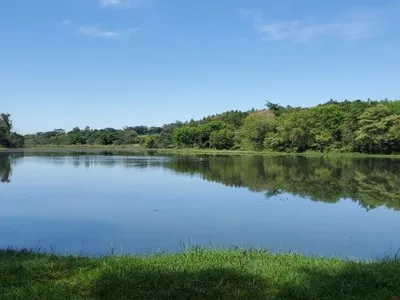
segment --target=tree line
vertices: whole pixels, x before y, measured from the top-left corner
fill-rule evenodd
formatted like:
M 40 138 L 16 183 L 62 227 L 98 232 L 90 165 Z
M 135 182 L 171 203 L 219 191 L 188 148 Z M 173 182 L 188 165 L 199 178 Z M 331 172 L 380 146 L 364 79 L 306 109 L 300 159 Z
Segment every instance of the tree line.
M 291 152 L 303 152 L 307 151 L 328 152 L 392 153 L 400 153 L 400 101 L 383 100 L 379 101 L 340 101 L 331 100 L 326 103 L 308 108 L 285 106 L 269 102 L 264 110 L 230 111 L 220 114 L 209 116 L 197 121 L 176 122 L 159 127 L 135 126 L 127 126 L 122 129 L 107 128 L 98 130 L 87 127 L 83 129 L 77 127 L 68 132 L 62 129 L 57 129 L 50 131 L 24 135 L 25 146 L 60 145 L 139 145 L 146 148 L 191 148 L 229 150 L 241 150 Z M 0 135 L 10 142 L 2 142 L 2 146 L 15 146 L 10 129 L 6 121 L 2 121 Z

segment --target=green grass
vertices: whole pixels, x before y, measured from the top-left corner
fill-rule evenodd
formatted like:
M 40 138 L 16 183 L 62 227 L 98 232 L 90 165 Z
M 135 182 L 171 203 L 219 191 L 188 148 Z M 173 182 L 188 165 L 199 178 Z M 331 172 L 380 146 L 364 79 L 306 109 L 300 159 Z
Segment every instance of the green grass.
M 335 259 L 315 258 L 294 254 L 271 254 L 265 251 L 225 250 L 206 250 L 195 248 L 175 254 L 157 254 L 142 256 L 110 256 L 98 258 L 92 258 L 73 256 L 60 256 L 48 254 L 40 254 L 29 251 L 0 250 L 0 299 L 116 299 L 120 300 L 129 299 L 230 299 L 285 299 L 289 300 L 302 299 L 325 299 L 340 300 L 353 299 L 368 300 L 388 299 L 400 295 L 400 260 L 394 258 L 371 262 L 358 262 Z
M 98 151 L 96 150 L 111 151 L 138 152 L 145 151 L 154 151 L 161 154 L 182 155 L 193 155 L 197 154 L 210 155 L 261 155 L 268 156 L 266 155 L 275 156 L 279 155 L 288 156 L 298 156 L 319 157 L 323 156 L 332 157 L 352 157 L 356 158 L 363 157 L 400 158 L 400 154 L 371 154 L 351 152 L 350 153 L 332 152 L 328 152 L 324 153 L 312 151 L 304 152 L 300 153 L 296 152 L 272 152 L 243 150 L 223 150 L 209 149 L 187 148 L 177 149 L 179 148 L 163 149 L 152 149 L 144 148 L 139 145 L 60 145 L 44 145 L 42 146 L 28 147 L 21 149 L 4 149 L 0 148 L 0 151 L 11 152 L 26 151 L 37 152 L 78 151 Z
M 67 152 L 82 151 L 86 152 L 109 151 L 113 151 L 136 152 L 144 152 L 150 150 L 137 145 L 44 145 L 40 146 L 20 148 L 0 148 L 0 152 Z
M 25 151 L 30 152 L 43 152 L 50 151 L 48 152 L 61 151 L 91 151 L 102 150 L 131 152 L 150 151 L 154 151 L 163 154 L 168 154 L 191 155 L 197 154 L 212 155 L 271 155 L 300 156 L 319 157 L 324 156 L 333 157 L 371 157 L 394 158 L 400 158 L 400 154 L 372 154 L 352 152 L 346 152 L 342 153 L 338 152 L 328 152 L 324 153 L 312 151 L 304 152 L 268 152 L 262 151 L 240 150 L 223 150 L 209 149 L 187 148 L 180 149 L 176 148 L 166 149 L 152 149 L 144 148 L 139 145 L 110 145 L 106 146 L 102 145 L 42 145 L 44 146 L 29 147 L 18 149 L 0 148 L 0 151 L 11 152 Z
M 136 149 L 143 150 L 147 150 L 141 146 L 137 144 L 133 144 L 131 145 L 51 145 L 33 146 L 31 147 L 29 146 L 22 149 L 133 149 L 138 150 Z

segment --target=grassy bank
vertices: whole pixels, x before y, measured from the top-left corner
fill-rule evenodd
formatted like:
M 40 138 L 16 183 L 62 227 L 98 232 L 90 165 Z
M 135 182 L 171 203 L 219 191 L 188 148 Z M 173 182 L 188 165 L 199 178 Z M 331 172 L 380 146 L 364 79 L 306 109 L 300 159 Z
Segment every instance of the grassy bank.
M 193 154 L 216 155 L 248 155 L 279 156 L 277 155 L 286 156 L 297 156 L 320 157 L 326 156 L 343 157 L 371 157 L 394 158 L 400 158 L 400 154 L 374 154 L 356 153 L 324 152 L 326 153 L 309 151 L 307 152 L 274 152 L 256 151 L 234 150 L 226 150 L 204 149 L 153 149 L 159 153 L 168 154 L 193 155 Z
M 43 145 L 41 146 L 27 147 L 23 148 L 24 150 L 51 149 L 101 149 L 99 150 L 106 149 L 116 149 L 120 149 L 125 150 L 123 149 L 134 150 L 141 150 L 143 151 L 148 149 L 142 147 L 139 145 Z
M 329 152 L 325 153 L 317 152 L 305 152 L 301 153 L 295 152 L 266 152 L 254 151 L 232 150 L 199 149 L 195 148 L 187 148 L 179 149 L 175 148 L 171 149 L 150 149 L 141 147 L 137 145 L 113 145 L 109 146 L 97 145 L 79 145 L 75 146 L 67 145 L 45 145 L 38 147 L 29 147 L 21 149 L 10 149 L 0 148 L 0 152 L 16 152 L 20 151 L 33 152 L 58 152 L 85 151 L 89 152 L 104 151 L 119 151 L 128 153 L 131 152 L 138 152 L 153 151 L 161 154 L 180 155 L 265 155 L 263 156 L 270 155 L 298 156 L 319 157 L 325 156 L 332 157 L 371 157 L 394 158 L 400 158 L 400 154 L 381 154 L 349 153 Z
M 400 295 L 400 260 L 392 258 L 374 262 L 354 262 L 335 259 L 314 258 L 291 254 L 272 254 L 262 251 L 192 249 L 181 253 L 173 254 L 157 254 L 145 256 L 110 256 L 101 258 L 69 257 L 35 253 L 28 251 L 0 251 L 0 299 L 152 299 L 279 299 L 327 299 L 338 300 L 355 299 L 366 300 L 389 299 Z
M 45 145 L 41 146 L 34 147 L 16 148 L 0 148 L 0 152 L 78 152 L 76 151 L 83 152 L 95 152 L 110 151 L 133 152 L 142 152 L 149 151 L 149 149 L 143 148 L 139 146 L 133 145 L 107 145 L 109 146 L 101 145 Z

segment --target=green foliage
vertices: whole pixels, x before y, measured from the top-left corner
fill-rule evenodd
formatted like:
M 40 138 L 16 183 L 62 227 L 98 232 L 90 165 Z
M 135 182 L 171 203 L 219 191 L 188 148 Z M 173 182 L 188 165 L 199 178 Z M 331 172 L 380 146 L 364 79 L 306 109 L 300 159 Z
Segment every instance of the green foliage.
M 400 115 L 400 101 L 385 101 L 384 103 L 389 109 L 391 114 Z
M 163 128 L 159 127 L 152 126 L 154 127 L 150 127 L 148 130 L 148 134 L 160 134 L 163 130 Z
M 11 133 L 12 127 L 12 122 L 10 118 L 10 114 L 1 113 L 0 116 L 0 134 L 4 135 L 8 135 Z
M 266 106 L 269 111 L 273 112 L 275 116 L 281 115 L 280 114 L 284 109 L 284 107 L 283 107 L 278 104 L 273 103 L 269 101 L 267 101 Z
M 326 103 L 311 108 L 285 107 L 270 102 L 266 104 L 268 110 L 251 110 L 246 112 L 230 111 L 220 114 L 209 116 L 197 121 L 193 120 L 184 123 L 177 121 L 160 127 L 134 126 L 125 127 L 121 130 L 110 128 L 92 130 L 88 127 L 83 130 L 76 128 L 67 133 L 61 129 L 25 136 L 25 146 L 54 145 L 140 145 L 153 148 L 189 148 L 229 150 L 296 152 L 316 151 L 321 152 L 346 152 L 377 153 L 387 154 L 400 152 L 400 101 L 364 101 L 359 100 L 339 102 L 332 99 Z M 0 121 L 0 145 L 10 147 L 10 129 L 12 125 L 8 115 L 2 114 Z M 152 136 L 149 140 L 146 136 Z
M 10 114 L 2 113 L 0 115 L 0 147 L 13 148 L 22 148 L 24 145 L 24 137 L 12 131 L 13 127 L 12 123 L 11 116 Z
M 70 144 L 70 137 L 66 134 L 64 130 L 60 129 L 55 129 L 55 130 L 47 132 L 41 132 L 34 134 L 25 135 L 25 142 L 26 146 L 50 145 L 66 145 Z
M 140 125 L 142 126 L 134 126 L 133 129 L 136 133 L 137 132 L 138 135 L 146 135 L 148 133 L 148 129 L 147 126 Z
M 234 146 L 235 138 L 235 134 L 233 130 L 225 128 L 217 131 L 212 132 L 210 136 L 210 141 L 211 147 L 216 149 L 219 150 L 230 149 Z
M 212 121 L 205 123 L 201 124 L 197 127 L 198 129 L 198 134 L 197 141 L 200 148 L 209 148 L 213 147 L 212 144 L 211 138 L 212 134 L 222 129 L 227 127 L 227 124 L 224 123 L 220 121 Z
M 83 132 L 78 128 L 74 128 L 71 132 L 68 133 L 70 141 L 70 144 L 76 145 L 80 145 L 88 143 L 87 142 L 86 138 Z
M 207 250 L 196 247 L 178 253 L 131 256 L 121 255 L 92 258 L 73 256 L 61 256 L 54 254 L 40 254 L 25 250 L 18 251 L 8 250 L 0 250 L 0 298 L 5 300 L 22 299 L 62 300 L 69 299 L 102 299 L 117 300 L 140 299 L 144 300 L 167 299 L 179 300 L 185 299 L 212 300 L 216 299 L 243 300 L 256 300 L 260 299 L 285 300 L 323 299 L 328 300 L 361 300 L 396 299 L 400 292 L 400 264 L 398 258 L 388 258 L 372 262 L 343 260 L 331 258 L 309 257 L 296 254 L 272 254 L 267 251 L 238 249 L 224 250 Z
M 359 147 L 363 152 L 374 153 L 388 153 L 400 151 L 400 115 L 392 115 L 389 108 L 382 104 L 366 109 L 359 119 L 360 128 L 356 133 L 356 141 Z
M 119 135 L 118 144 L 123 144 L 130 145 L 137 144 L 138 138 L 138 133 L 134 130 L 130 130 L 126 129 L 122 131 L 124 132 L 119 131 Z
M 275 122 L 276 126 L 276 129 L 274 133 L 270 134 L 266 137 L 265 142 L 266 149 L 276 151 L 280 151 L 301 152 L 306 150 L 307 146 L 310 142 L 310 132 L 311 128 L 307 125 L 308 119 L 309 110 L 304 110 L 300 111 L 297 111 L 282 113 Z
M 229 111 L 224 113 L 206 117 L 201 120 L 200 123 L 206 123 L 214 121 L 218 121 L 223 123 L 232 128 L 237 129 L 242 125 L 244 120 L 250 112 L 233 111 Z
M 337 151 L 375 153 L 394 153 L 399 152 L 400 141 L 398 131 L 400 113 L 398 109 L 400 101 L 374 101 L 363 102 L 358 100 L 341 102 L 331 100 L 328 103 L 307 109 L 276 108 L 272 103 L 268 105 L 280 111 L 275 121 L 275 130 L 268 131 L 265 138 L 264 146 L 265 150 L 292 152 L 316 151 L 325 152 Z
M 9 137 L 10 147 L 13 148 L 22 148 L 24 147 L 25 141 L 24 136 L 21 135 L 14 132 L 12 132 Z
M 253 113 L 246 117 L 243 124 L 238 133 L 238 142 L 241 148 L 245 150 L 254 150 L 259 151 L 263 150 L 264 146 L 264 141 L 267 133 L 272 132 L 275 130 L 274 116 L 267 115 L 267 116 L 261 113 Z
M 178 147 L 196 147 L 198 144 L 200 133 L 200 131 L 198 127 L 192 126 L 185 126 L 175 129 L 173 132 L 173 139 L 175 143 Z
M 311 128 L 310 133 L 310 140 L 311 144 L 314 140 L 314 144 L 310 145 L 312 150 L 316 150 L 323 151 L 327 149 L 338 148 L 342 146 L 341 142 L 342 136 L 341 124 L 343 123 L 344 117 L 344 113 L 343 108 L 335 104 L 327 104 L 329 105 L 320 106 L 312 108 L 308 111 L 307 118 L 307 127 Z
M 156 144 L 157 140 L 155 136 L 154 135 L 150 135 L 145 138 L 144 145 L 147 148 L 156 148 Z

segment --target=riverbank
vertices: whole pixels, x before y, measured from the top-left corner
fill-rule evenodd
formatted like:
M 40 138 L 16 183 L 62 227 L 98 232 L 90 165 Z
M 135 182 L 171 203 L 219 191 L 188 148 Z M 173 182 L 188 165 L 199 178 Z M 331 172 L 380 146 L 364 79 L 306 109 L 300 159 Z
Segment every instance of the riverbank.
M 79 151 L 88 152 L 109 151 L 130 153 L 145 152 L 150 152 L 169 155 L 252 155 L 275 156 L 281 155 L 282 156 L 297 156 L 320 157 L 368 157 L 391 158 L 400 158 L 400 154 L 372 154 L 349 152 L 344 153 L 336 152 L 311 152 L 311 151 L 299 153 L 300 152 L 267 152 L 255 151 L 233 150 L 224 150 L 206 149 L 190 148 L 178 149 L 174 148 L 170 149 L 153 149 L 145 148 L 135 145 L 114 145 L 110 146 L 96 145 L 78 145 L 74 146 L 68 145 L 44 145 L 46 146 L 35 147 L 31 147 L 16 149 L 12 149 L 0 148 L 0 153 L 3 152 L 74 152 Z
M 294 254 L 271 254 L 264 251 L 226 250 L 206 250 L 194 248 L 183 252 L 174 254 L 157 254 L 142 256 L 109 256 L 98 258 L 44 254 L 26 251 L 0 250 L 0 299 L 153 299 L 291 299 L 330 299 L 335 300 L 358 299 L 362 300 L 391 299 L 396 296 L 400 296 L 400 260 L 393 258 L 373 262 L 353 261 L 310 257 Z
M 312 151 L 304 152 L 275 152 L 255 151 L 233 150 L 226 150 L 204 149 L 155 149 L 153 150 L 163 154 L 197 155 L 202 155 L 200 154 L 209 155 L 251 155 L 274 156 L 297 156 L 320 157 L 370 157 L 393 158 L 400 158 L 400 154 L 376 154 L 356 153 L 324 152 L 310 152 Z

